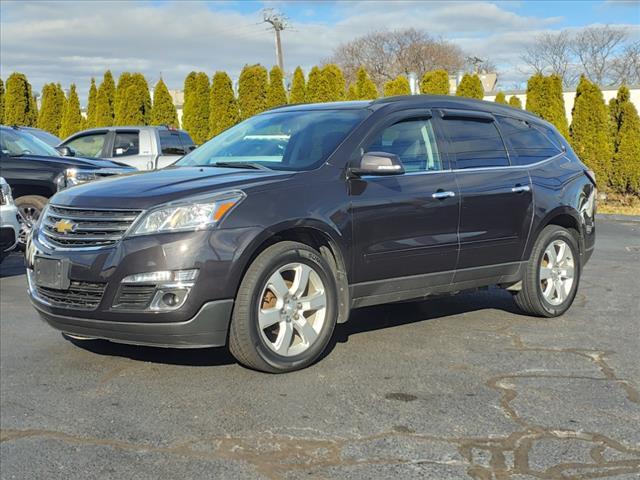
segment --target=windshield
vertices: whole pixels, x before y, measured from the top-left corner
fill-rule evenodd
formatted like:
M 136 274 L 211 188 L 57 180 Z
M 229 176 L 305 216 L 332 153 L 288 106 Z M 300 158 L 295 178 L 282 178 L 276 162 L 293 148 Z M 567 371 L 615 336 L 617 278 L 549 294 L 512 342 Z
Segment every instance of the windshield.
M 46 131 L 37 129 L 30 129 L 26 132 L 34 136 L 48 145 L 54 147 L 61 143 L 61 139 L 54 135 Z
M 29 134 L 20 131 L 7 128 L 0 129 L 0 146 L 2 153 L 11 156 L 27 155 L 30 154 L 44 156 L 53 156 L 57 157 L 61 155 L 52 147 L 35 137 Z
M 308 170 L 320 166 L 346 137 L 370 112 L 364 109 L 352 110 L 300 111 L 267 113 L 250 118 L 222 133 L 187 155 L 177 162 L 175 166 L 213 166 L 220 164 L 233 167 L 233 163 L 242 164 L 251 164 L 278 170 Z

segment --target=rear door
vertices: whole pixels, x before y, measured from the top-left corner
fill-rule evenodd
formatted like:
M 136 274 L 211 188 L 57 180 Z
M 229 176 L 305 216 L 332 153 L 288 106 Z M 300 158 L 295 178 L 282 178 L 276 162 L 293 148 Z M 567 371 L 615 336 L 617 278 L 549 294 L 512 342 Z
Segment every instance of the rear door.
M 181 140 L 179 132 L 175 130 L 159 129 L 158 132 L 160 156 L 159 156 L 156 168 L 163 168 L 170 165 L 183 156 L 186 152 Z
M 531 223 L 533 207 L 530 178 L 527 169 L 511 165 L 509 155 L 493 115 L 483 112 L 460 110 L 442 110 L 440 115 L 442 127 L 448 139 L 448 150 L 455 163 L 455 175 L 461 199 L 459 231 L 460 249 L 454 281 L 459 282 L 516 273 L 522 258 Z
M 117 129 L 114 133 L 112 145 L 110 145 L 110 153 L 108 158 L 131 166 L 139 170 L 152 170 L 155 165 L 155 156 L 151 147 L 152 143 L 148 129 Z
M 458 222 L 458 196 L 454 175 L 450 170 L 445 156 L 441 154 L 430 113 L 423 110 L 412 110 L 388 116 L 363 142 L 356 155 L 377 151 L 397 154 L 404 165 L 406 174 L 390 176 L 367 176 L 351 179 L 349 183 L 354 229 L 354 297 L 381 296 L 412 290 L 424 291 L 428 287 L 448 284 L 452 281 L 458 250 L 457 226 Z

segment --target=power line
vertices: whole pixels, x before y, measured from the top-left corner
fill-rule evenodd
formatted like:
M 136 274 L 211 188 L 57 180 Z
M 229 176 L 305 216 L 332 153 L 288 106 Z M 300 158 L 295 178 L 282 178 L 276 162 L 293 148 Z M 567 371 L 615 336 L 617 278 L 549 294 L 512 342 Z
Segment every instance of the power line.
M 275 34 L 275 43 L 277 62 L 280 69 L 284 75 L 284 63 L 282 47 L 281 43 L 280 32 L 291 27 L 287 17 L 274 9 L 271 8 L 262 10 L 263 16 L 263 23 L 269 23 Z

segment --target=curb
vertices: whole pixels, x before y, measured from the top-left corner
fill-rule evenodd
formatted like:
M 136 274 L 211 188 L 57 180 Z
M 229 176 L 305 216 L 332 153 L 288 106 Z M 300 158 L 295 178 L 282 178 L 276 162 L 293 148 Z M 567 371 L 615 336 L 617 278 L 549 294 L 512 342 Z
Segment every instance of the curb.
M 609 214 L 596 214 L 596 220 L 599 219 L 617 221 L 631 222 L 636 223 L 640 223 L 640 216 L 634 215 Z

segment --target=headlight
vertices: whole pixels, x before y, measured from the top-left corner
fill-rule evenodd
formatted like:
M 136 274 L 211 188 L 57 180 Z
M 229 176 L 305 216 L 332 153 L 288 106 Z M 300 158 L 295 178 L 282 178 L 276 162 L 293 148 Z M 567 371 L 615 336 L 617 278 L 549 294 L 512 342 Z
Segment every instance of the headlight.
M 0 184 L 0 205 L 12 205 L 14 204 L 10 185 L 4 182 Z
M 245 194 L 240 191 L 233 191 L 211 197 L 211 196 L 178 203 L 168 204 L 150 211 L 142 218 L 134 228 L 130 235 L 142 235 L 156 233 L 183 231 L 192 231 L 210 228 L 220 221 L 232 208 L 245 198 Z
M 74 168 L 69 168 L 56 177 L 55 181 L 57 186 L 57 191 L 91 181 L 96 180 L 98 177 L 94 170 L 82 170 Z

